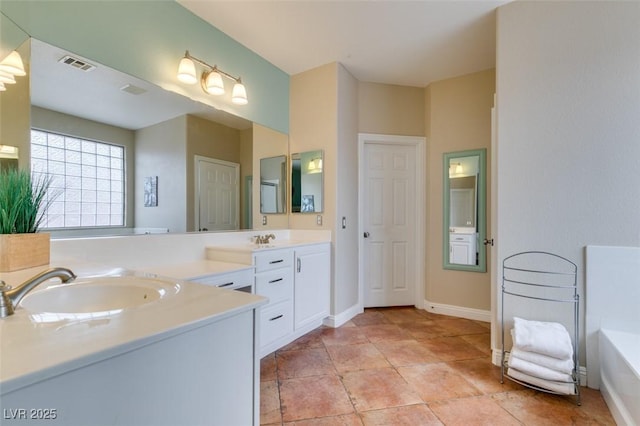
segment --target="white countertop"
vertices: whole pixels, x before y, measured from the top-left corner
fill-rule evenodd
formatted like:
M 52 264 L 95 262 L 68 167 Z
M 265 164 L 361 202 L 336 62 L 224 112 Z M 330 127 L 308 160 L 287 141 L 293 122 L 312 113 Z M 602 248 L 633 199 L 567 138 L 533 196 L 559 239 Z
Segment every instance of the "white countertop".
M 189 262 L 172 265 L 164 265 L 144 268 L 140 271 L 161 276 L 172 277 L 180 279 L 194 279 L 214 275 L 250 269 L 253 270 L 253 266 L 243 264 L 228 262 L 224 262 L 212 260 L 198 260 L 200 261 Z
M 78 239 L 52 241 L 52 264 L 9 273 L 0 273 L 0 279 L 14 287 L 51 266 L 62 266 L 71 269 L 78 277 L 121 276 L 128 275 L 173 277 L 179 290 L 176 294 L 145 305 L 129 309 L 115 315 L 91 319 L 66 319 L 49 322 L 38 321 L 37 316 L 20 306 L 10 317 L 0 319 L 0 392 L 4 394 L 47 378 L 109 358 L 154 342 L 262 305 L 268 300 L 256 295 L 183 281 L 185 279 L 238 271 L 253 268 L 251 260 L 252 252 L 331 242 L 330 233 L 318 231 L 296 231 L 295 238 L 289 238 L 294 231 L 278 231 L 278 239 L 265 247 L 247 243 L 253 232 L 213 234 L 202 233 Z M 249 254 L 237 257 L 242 261 L 224 259 L 201 259 L 210 249 Z M 42 289 L 59 281 L 41 284 Z
M 155 341 L 172 336 L 262 305 L 268 300 L 256 295 L 183 281 L 174 280 L 179 289 L 176 294 L 144 306 L 130 309 L 116 315 L 94 319 L 66 320 L 42 323 L 26 309 L 19 307 L 12 316 L 0 319 L 0 391 L 4 394 L 42 380 L 143 346 Z M 106 272 L 114 272 L 118 275 L 129 275 L 146 276 L 146 274 L 129 272 L 119 268 L 97 267 L 80 267 L 76 264 L 74 270 L 79 277 L 102 275 Z M 15 284 L 47 268 L 47 266 L 27 270 L 1 274 L 8 284 Z

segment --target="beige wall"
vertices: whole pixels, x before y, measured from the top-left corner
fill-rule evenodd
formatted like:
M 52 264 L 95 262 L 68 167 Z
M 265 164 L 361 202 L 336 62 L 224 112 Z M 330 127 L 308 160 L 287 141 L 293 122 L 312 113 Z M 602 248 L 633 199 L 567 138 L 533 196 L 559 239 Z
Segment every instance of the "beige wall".
M 240 131 L 229 127 L 194 116 L 187 115 L 186 139 L 186 188 L 187 192 L 186 201 L 186 215 L 187 231 L 195 231 L 195 162 L 193 157 L 197 155 L 240 164 Z
M 424 88 L 364 82 L 358 82 L 358 126 L 359 132 L 366 133 L 417 136 L 424 135 L 425 124 L 425 107 Z
M 324 189 L 324 210 L 322 214 L 323 226 L 316 225 L 317 214 L 290 214 L 290 228 L 295 229 L 334 229 L 336 209 L 335 189 L 336 185 L 337 153 L 337 91 L 337 75 L 338 63 L 332 63 L 292 76 L 290 84 L 290 128 L 289 141 L 291 153 L 298 153 L 323 149 L 324 153 L 323 167 Z
M 288 213 L 278 214 L 266 214 L 264 215 L 260 213 L 260 181 L 259 177 L 260 165 L 260 159 L 282 155 L 288 156 L 289 150 L 289 139 L 287 135 L 255 123 L 253 126 L 253 169 L 255 172 L 253 182 L 253 229 L 260 231 L 270 229 L 285 229 L 289 227 Z M 287 189 L 287 196 L 286 200 L 287 210 L 291 207 Z M 262 217 L 267 216 L 267 225 L 262 225 Z M 289 180 L 289 166 L 287 166 L 287 177 Z M 289 182 L 286 187 L 289 188 Z
M 136 160 L 135 181 L 135 227 L 156 227 L 169 228 L 169 232 L 185 232 L 187 228 L 187 206 L 186 186 L 187 169 L 186 152 L 187 116 L 182 116 L 136 131 L 135 156 Z M 143 193 L 143 179 L 148 176 L 158 176 L 158 207 L 144 207 Z
M 76 137 L 124 146 L 125 150 L 126 189 L 126 200 L 125 227 L 134 227 L 134 215 L 135 193 L 134 181 L 135 171 L 135 156 L 134 151 L 135 135 L 134 131 L 90 120 L 34 106 L 31 109 L 31 122 L 29 126 L 39 129 Z
M 443 167 L 442 162 L 444 153 L 464 150 L 486 148 L 488 163 L 490 158 L 491 138 L 491 111 L 495 89 L 495 69 L 484 71 L 432 83 L 424 93 L 425 107 L 425 128 L 427 132 L 427 173 L 426 264 L 426 300 L 430 302 L 468 308 L 491 311 L 490 273 L 463 272 L 443 269 L 443 218 L 442 211 Z M 491 177 L 487 177 L 487 202 L 491 199 L 490 185 Z M 487 223 L 487 236 L 491 235 L 490 223 Z M 487 221 L 490 217 L 489 201 L 487 207 Z M 487 257 L 488 266 L 491 267 L 490 251 Z M 487 172 L 492 168 L 487 163 Z

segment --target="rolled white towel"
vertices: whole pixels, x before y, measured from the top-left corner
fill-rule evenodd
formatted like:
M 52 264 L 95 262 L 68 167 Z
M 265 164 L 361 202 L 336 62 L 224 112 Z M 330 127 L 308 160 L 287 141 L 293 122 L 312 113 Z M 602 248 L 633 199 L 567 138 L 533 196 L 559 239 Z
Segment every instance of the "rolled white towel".
M 532 321 L 514 317 L 514 327 L 513 331 L 514 345 L 520 349 L 545 355 L 560 359 L 571 359 L 573 356 L 573 348 L 570 336 L 565 327 L 561 324 L 553 322 L 548 322 Z
M 524 351 L 515 346 L 511 349 L 510 356 L 518 358 L 558 372 L 569 374 L 573 372 L 574 365 L 573 358 L 563 360 L 556 358 L 533 352 Z
M 547 389 L 559 393 L 569 395 L 575 395 L 576 393 L 574 383 L 560 383 L 546 380 L 523 373 L 513 368 L 509 368 L 506 373 L 513 378 L 523 382 L 531 384 L 540 388 Z
M 508 362 L 508 366 L 519 371 L 542 379 L 560 382 L 573 382 L 573 378 L 572 375 L 564 373 L 541 366 L 522 359 L 516 356 L 511 352 Z

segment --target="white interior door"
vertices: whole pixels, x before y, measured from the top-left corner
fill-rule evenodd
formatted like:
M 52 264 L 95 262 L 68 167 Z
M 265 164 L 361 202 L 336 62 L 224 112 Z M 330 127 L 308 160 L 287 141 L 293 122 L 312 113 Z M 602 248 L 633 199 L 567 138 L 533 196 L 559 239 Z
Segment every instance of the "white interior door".
M 239 164 L 203 157 L 197 155 L 195 159 L 196 179 L 196 227 L 199 231 L 232 230 L 239 229 Z
M 388 144 L 382 143 L 365 143 L 363 151 L 362 224 L 364 238 L 362 263 L 364 307 L 416 305 L 416 239 L 417 235 L 416 220 L 416 169 L 417 147 L 413 145 Z

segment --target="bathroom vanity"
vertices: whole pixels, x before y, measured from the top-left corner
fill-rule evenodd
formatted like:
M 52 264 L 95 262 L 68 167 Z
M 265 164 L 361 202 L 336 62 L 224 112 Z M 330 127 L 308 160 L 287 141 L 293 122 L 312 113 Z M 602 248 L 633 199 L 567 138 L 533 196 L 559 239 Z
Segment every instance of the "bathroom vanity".
M 42 312 L 48 300 L 40 294 L 53 288 L 44 284 L 32 293 L 39 304 L 29 303 L 29 294 L 23 302 L 14 315 L 0 320 L 0 413 L 3 425 L 20 424 L 84 425 L 88 424 L 143 425 L 205 424 L 214 425 L 259 425 L 259 361 L 261 356 L 284 345 L 321 324 L 329 313 L 330 233 L 300 233 L 293 239 L 293 231 L 276 232 L 278 245 L 257 246 L 249 241 L 253 233 L 199 233 L 77 239 L 52 241 L 52 266 L 68 266 L 83 280 L 101 280 L 100 276 L 116 276 L 113 281 L 131 280 L 133 286 L 143 287 L 154 281 L 159 297 L 122 309 L 90 309 L 84 312 Z M 35 269 L 0 275 L 9 285 L 15 285 L 41 271 Z M 73 311 L 81 311 L 82 304 L 75 302 Z
M 260 355 L 264 356 L 280 348 L 323 324 L 323 319 L 329 315 L 330 303 L 330 272 L 331 268 L 330 243 L 324 242 L 284 241 L 276 244 L 225 246 L 207 246 L 207 259 L 251 265 L 255 268 L 255 293 L 269 299 L 269 303 L 260 310 Z

